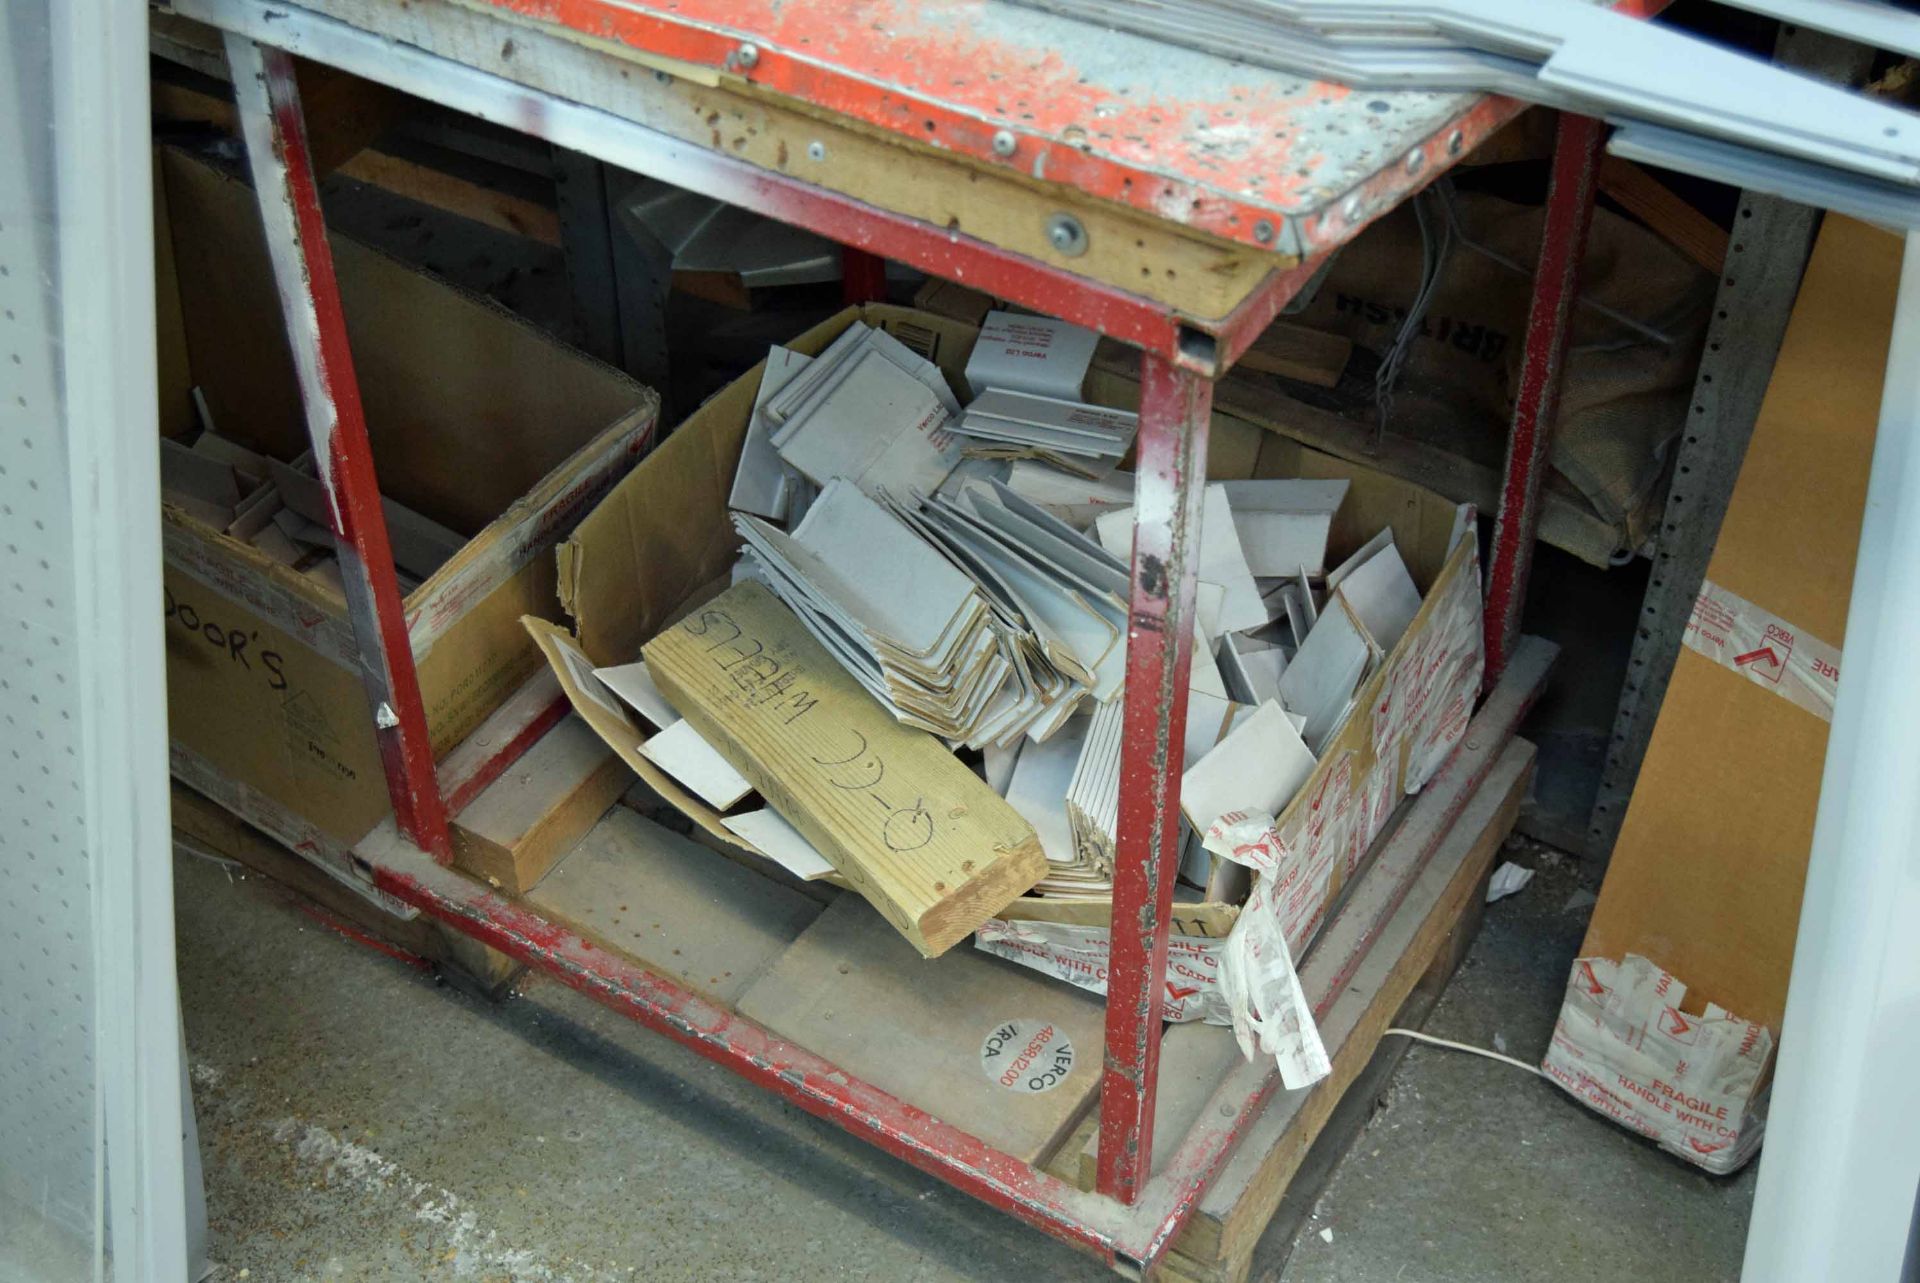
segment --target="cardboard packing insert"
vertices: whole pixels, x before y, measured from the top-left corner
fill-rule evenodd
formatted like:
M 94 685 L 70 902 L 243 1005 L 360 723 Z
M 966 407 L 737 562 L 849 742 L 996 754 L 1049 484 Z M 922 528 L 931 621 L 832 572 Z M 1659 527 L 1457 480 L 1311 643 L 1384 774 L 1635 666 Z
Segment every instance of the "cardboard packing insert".
M 613 697 L 592 682 L 590 669 L 629 663 L 640 656 L 642 646 L 726 589 L 739 545 L 726 505 L 761 376 L 763 362 L 707 402 L 587 515 L 558 549 L 560 602 L 573 624 L 572 632 L 543 620 L 526 621 L 577 710 L 657 793 L 726 850 L 744 846 L 715 810 L 691 795 L 639 752 L 637 731 Z M 1430 491 L 1321 453 L 1251 424 L 1216 413 L 1211 430 L 1209 477 L 1216 480 L 1285 477 L 1347 479 L 1352 483 L 1330 536 L 1329 564 L 1337 564 L 1387 526 L 1422 596 L 1424 605 L 1394 653 L 1410 648 L 1427 632 L 1441 589 L 1468 575 L 1477 601 L 1477 552 L 1472 538 L 1454 540 L 1463 520 L 1460 508 Z M 961 321 L 891 305 L 871 304 L 835 316 L 783 346 L 814 356 L 857 319 L 881 328 L 939 365 L 955 390 L 965 395 L 963 374 L 978 331 Z M 1354 798 L 1364 796 L 1378 769 L 1392 770 L 1396 791 L 1405 779 L 1405 742 L 1383 762 L 1375 762 L 1373 716 L 1393 655 L 1358 691 L 1355 711 L 1293 803 L 1297 808 L 1339 764 Z M 1106 926 L 1111 911 L 1109 896 L 1027 896 L 1000 909 L 999 917 Z M 1224 936 L 1239 913 L 1236 905 L 1175 902 L 1174 931 L 1180 935 Z M 1090 402 L 1137 410 L 1138 383 L 1097 365 L 1087 381 Z

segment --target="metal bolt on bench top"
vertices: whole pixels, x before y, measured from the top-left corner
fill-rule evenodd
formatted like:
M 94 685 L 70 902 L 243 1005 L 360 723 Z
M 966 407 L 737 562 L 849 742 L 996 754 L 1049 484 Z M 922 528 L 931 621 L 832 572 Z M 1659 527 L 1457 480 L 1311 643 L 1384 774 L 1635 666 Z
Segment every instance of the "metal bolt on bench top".
M 1055 250 L 1068 257 L 1078 257 L 1084 254 L 1088 247 L 1088 235 L 1082 223 L 1070 214 L 1056 213 L 1048 219 L 1046 230 L 1048 240 Z

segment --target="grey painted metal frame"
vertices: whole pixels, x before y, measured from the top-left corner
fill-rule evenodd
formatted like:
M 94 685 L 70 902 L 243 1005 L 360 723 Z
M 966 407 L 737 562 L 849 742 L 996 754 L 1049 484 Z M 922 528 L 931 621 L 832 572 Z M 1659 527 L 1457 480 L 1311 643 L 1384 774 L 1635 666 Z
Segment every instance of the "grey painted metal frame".
M 1842 173 L 1833 169 L 1644 123 L 1631 123 L 1615 131 L 1607 150 L 1623 159 L 1712 179 L 1744 190 L 1787 198 L 1813 207 L 1836 210 L 1869 221 L 1904 227 L 1920 225 L 1920 189 Z
M 1742 196 L 1690 404 L 1687 426 L 1677 441 L 1672 482 L 1655 538 L 1652 573 L 1642 605 L 1599 786 L 1588 821 L 1588 851 L 1604 857 L 1616 839 L 1720 528 L 1773 368 L 1811 246 L 1820 211 L 1772 196 L 1747 191 Z M 1776 53 L 1785 62 L 1844 82 L 1864 77 L 1872 52 L 1813 31 L 1783 35 Z
M 1828 194 L 1861 180 L 1910 188 L 1920 184 L 1920 116 L 1667 26 L 1643 22 L 1587 0 L 1127 0 L 1017 0 L 1028 5 L 1190 47 L 1360 86 L 1477 89 L 1498 92 L 1622 125 L 1651 124 L 1696 143 L 1700 158 L 1684 166 L 1769 174 L 1785 191 L 1807 201 L 1834 205 Z M 1878 11 L 1878 24 L 1828 20 L 1827 27 L 1864 26 L 1914 44 L 1920 21 Z
M 1829 34 L 1873 48 L 1885 49 L 1911 56 L 1920 56 L 1920 16 L 1874 0 L 1719 0 L 1723 4 Z

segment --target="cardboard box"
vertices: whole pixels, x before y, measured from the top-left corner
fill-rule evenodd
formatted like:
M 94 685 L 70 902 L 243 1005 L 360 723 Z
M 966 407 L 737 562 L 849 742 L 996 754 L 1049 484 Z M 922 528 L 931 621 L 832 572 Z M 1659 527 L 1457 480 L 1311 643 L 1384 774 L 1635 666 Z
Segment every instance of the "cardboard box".
M 380 483 L 385 494 L 470 541 L 405 599 L 405 609 L 435 754 L 443 757 L 535 672 L 540 660 L 519 619 L 559 614 L 550 549 L 650 447 L 659 404 L 653 392 L 493 306 L 354 242 L 335 236 L 333 250 Z M 174 774 L 297 849 L 341 871 L 350 849 L 390 808 L 345 601 L 336 591 L 175 508 L 164 519 L 168 691 Z M 190 389 L 199 386 L 222 436 L 282 461 L 307 449 L 302 409 L 253 195 L 244 183 L 180 152 L 162 151 L 157 167 L 162 189 L 158 295 L 163 336 L 162 431 L 180 436 L 192 428 Z
M 1336 563 L 1387 525 L 1426 601 L 1413 624 L 1376 674 L 1363 685 L 1350 720 L 1295 803 L 1280 817 L 1284 831 L 1298 834 L 1300 855 L 1328 863 L 1309 908 L 1323 910 L 1409 784 L 1417 786 L 1464 729 L 1480 671 L 1478 566 L 1470 512 L 1412 484 L 1316 452 L 1275 434 L 1216 413 L 1209 472 L 1216 480 L 1261 477 L 1347 478 L 1353 484 L 1330 537 Z M 573 622 L 572 633 L 539 620 L 529 624 L 579 712 L 653 789 L 724 847 L 740 846 L 715 811 L 687 793 L 638 751 L 635 733 L 579 680 L 586 667 L 629 663 L 653 636 L 724 587 L 738 550 L 726 503 L 763 367 L 757 367 L 712 398 L 588 514 L 558 550 L 561 601 Z M 964 322 L 910 309 L 875 304 L 842 312 L 786 345 L 809 355 L 819 352 L 857 318 L 880 327 L 935 362 L 958 392 L 977 331 Z M 1021 898 L 1002 915 L 1105 927 L 1111 906 L 1105 897 Z M 1191 935 L 1225 935 L 1238 909 L 1231 905 L 1181 905 L 1178 918 Z M 1138 385 L 1097 367 L 1089 378 L 1089 397 L 1097 403 L 1137 408 Z M 1295 881 L 1303 888 L 1321 873 L 1318 863 Z
M 1784 1014 L 1875 437 L 1903 250 L 1899 236 L 1829 213 L 1814 249 L 1599 896 L 1544 1067 L 1575 1098 L 1706 1170 L 1725 1174 L 1747 1161 L 1760 1145 L 1772 1047 Z

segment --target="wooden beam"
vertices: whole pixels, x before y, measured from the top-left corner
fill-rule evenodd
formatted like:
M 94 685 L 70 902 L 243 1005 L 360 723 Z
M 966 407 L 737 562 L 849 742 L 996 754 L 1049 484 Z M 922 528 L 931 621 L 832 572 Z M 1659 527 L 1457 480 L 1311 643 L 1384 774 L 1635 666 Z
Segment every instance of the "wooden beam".
M 1598 189 L 1699 265 L 1717 276 L 1724 268 L 1730 234 L 1647 171 L 1629 161 L 1609 155 L 1601 159 Z
M 524 895 L 589 831 L 632 782 L 633 772 L 583 720 L 574 714 L 563 719 L 452 818 L 455 865 L 511 895 Z
M 484 225 L 550 246 L 560 246 L 559 216 L 553 206 L 488 187 L 411 160 L 371 148 L 358 153 L 338 166 L 336 173 Z
M 1046 862 L 1033 828 L 933 736 L 897 723 L 761 584 L 743 581 L 642 647 L 650 673 L 670 703 L 925 956 L 937 956 L 961 941 L 1044 875 Z
M 1352 355 L 1353 342 L 1346 337 L 1276 320 L 1240 358 L 1238 365 L 1251 370 L 1277 375 L 1318 387 L 1334 387 Z

